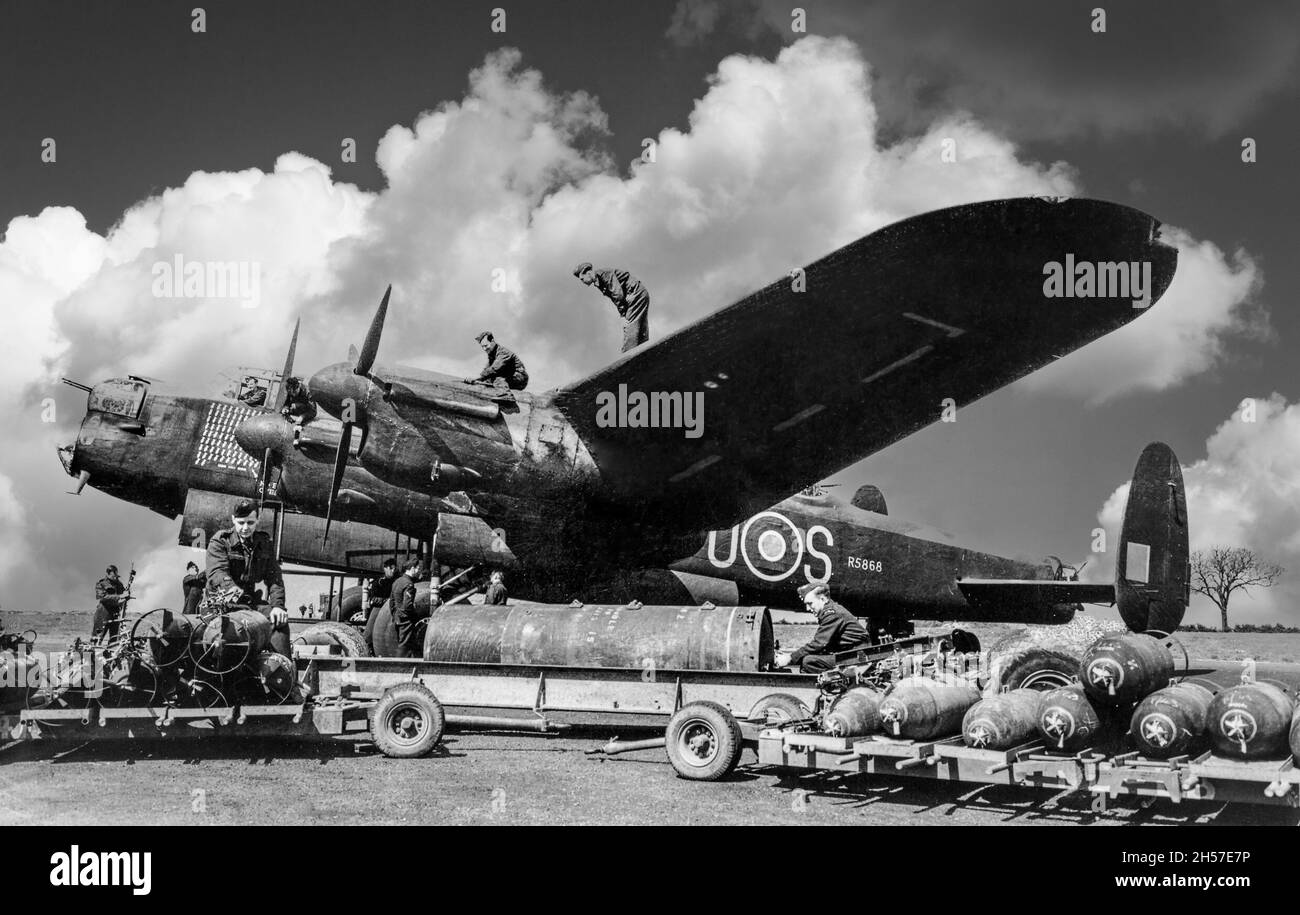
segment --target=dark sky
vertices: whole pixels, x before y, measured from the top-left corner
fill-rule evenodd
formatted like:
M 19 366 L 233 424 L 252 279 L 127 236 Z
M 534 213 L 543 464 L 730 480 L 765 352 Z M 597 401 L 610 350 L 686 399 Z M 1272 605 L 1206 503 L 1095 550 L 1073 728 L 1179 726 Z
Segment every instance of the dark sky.
M 964 535 L 979 534 L 990 550 L 1085 553 L 1099 503 L 1127 477 L 1144 442 L 1163 438 L 1188 464 L 1205 456 L 1206 439 L 1243 397 L 1279 392 L 1290 401 L 1300 397 L 1297 223 L 1299 136 L 1296 3 L 1108 3 L 1105 35 L 1087 28 L 1095 1 L 1048 3 L 986 1 L 963 3 L 805 3 L 809 33 L 848 36 L 871 65 L 884 136 L 906 138 L 942 111 L 964 108 L 1020 145 L 1021 159 L 1069 162 L 1086 194 L 1132 204 L 1231 253 L 1241 247 L 1263 268 L 1264 285 L 1253 306 L 1267 310 L 1272 337 L 1225 341 L 1231 352 L 1213 369 L 1166 391 L 1133 394 L 1096 406 L 1025 407 L 1031 396 L 1008 391 L 971 408 L 974 417 L 1025 409 L 1032 419 L 1010 430 L 1006 422 L 935 426 L 875 457 L 855 472 L 883 487 L 892 510 Z M 691 111 L 723 57 L 741 52 L 768 59 L 799 36 L 789 32 L 790 6 L 749 0 L 632 3 L 208 2 L 205 34 L 191 32 L 191 11 L 199 2 L 46 2 L 3 0 L 0 14 L 0 224 L 51 205 L 72 205 L 102 234 L 133 204 L 202 170 L 270 169 L 278 155 L 292 149 L 332 165 L 334 179 L 380 191 L 374 148 L 387 129 L 464 94 L 467 73 L 497 47 L 516 46 L 553 92 L 591 92 L 609 117 L 610 135 L 598 140 L 622 164 L 667 127 L 687 130 Z M 357 163 L 339 163 L 341 138 L 357 139 Z M 57 166 L 39 160 L 44 137 L 58 140 Z M 1242 137 L 1258 141 L 1258 163 L 1240 162 Z M 506 8 L 506 34 L 491 32 L 492 9 Z
M 509 44 L 524 50 L 526 64 L 541 70 L 555 91 L 585 90 L 597 96 L 610 118 L 609 148 L 622 163 L 641 153 L 640 140 L 670 126 L 682 126 L 719 54 L 706 47 L 680 48 L 663 39 L 673 4 L 637 3 L 555 2 L 507 5 L 505 34 L 491 32 L 493 3 L 447 2 L 221 2 L 205 4 L 207 33 L 191 32 L 192 2 L 6 2 L 0 65 L 5 135 L 0 144 L 0 219 L 38 211 L 48 204 L 70 204 L 81 210 L 92 228 L 102 232 L 131 204 L 153 192 L 182 183 L 192 171 L 270 167 L 278 154 L 290 149 L 336 164 L 342 137 L 357 139 L 357 163 L 335 165 L 335 178 L 376 190 L 381 179 L 372 154 L 387 127 L 412 122 L 420 112 L 463 93 L 466 76 L 492 50 Z M 38 144 L 46 135 L 58 139 L 60 168 L 43 167 Z M 746 47 L 762 53 L 780 46 L 774 35 Z

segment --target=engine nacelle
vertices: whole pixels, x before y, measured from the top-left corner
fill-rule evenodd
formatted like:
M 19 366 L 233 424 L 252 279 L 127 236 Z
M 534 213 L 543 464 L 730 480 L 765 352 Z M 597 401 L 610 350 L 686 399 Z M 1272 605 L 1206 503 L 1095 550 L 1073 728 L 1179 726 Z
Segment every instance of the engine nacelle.
M 384 558 L 420 551 L 417 544 L 402 536 L 400 545 L 396 544 L 394 532 L 386 528 L 354 521 L 332 527 L 329 541 L 324 541 L 324 519 L 313 515 L 284 512 L 281 519 L 280 554 L 282 562 L 306 564 L 380 574 Z M 230 526 L 231 496 L 209 491 L 191 489 L 187 494 L 183 520 L 178 539 L 179 545 L 201 548 L 219 531 Z M 259 518 L 259 530 L 274 532 L 275 512 L 266 507 Z

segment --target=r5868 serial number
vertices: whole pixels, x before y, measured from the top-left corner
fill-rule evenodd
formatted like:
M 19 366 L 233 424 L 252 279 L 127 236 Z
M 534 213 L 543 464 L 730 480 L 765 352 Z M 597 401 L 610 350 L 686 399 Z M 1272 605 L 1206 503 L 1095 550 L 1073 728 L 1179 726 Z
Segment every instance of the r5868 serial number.
M 880 560 L 865 559 L 857 557 L 849 556 L 846 561 L 847 566 L 850 568 L 873 572 L 883 572 L 883 566 Z

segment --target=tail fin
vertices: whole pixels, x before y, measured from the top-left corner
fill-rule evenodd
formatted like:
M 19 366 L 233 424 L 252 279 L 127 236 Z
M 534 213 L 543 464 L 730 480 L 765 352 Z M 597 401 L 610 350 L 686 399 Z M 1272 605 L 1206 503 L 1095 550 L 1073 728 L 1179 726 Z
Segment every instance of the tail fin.
M 1180 463 L 1171 448 L 1163 443 L 1151 443 L 1143 450 L 1135 469 L 1124 513 L 1115 576 L 1115 592 L 1119 613 L 1129 629 L 1138 632 L 1153 630 L 1170 633 L 1176 630 L 1186 611 L 1190 597 L 1190 573 L 1186 498 Z

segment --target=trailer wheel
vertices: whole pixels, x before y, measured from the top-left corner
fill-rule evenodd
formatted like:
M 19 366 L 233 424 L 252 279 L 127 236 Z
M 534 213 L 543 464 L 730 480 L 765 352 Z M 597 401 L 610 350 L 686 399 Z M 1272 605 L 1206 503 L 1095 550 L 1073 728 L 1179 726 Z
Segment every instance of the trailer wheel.
M 670 719 L 666 731 L 666 749 L 669 760 L 679 777 L 690 780 L 715 781 L 724 777 L 734 769 L 739 760 L 743 748 L 741 731 L 738 722 L 724 706 L 711 701 L 697 701 L 685 705 Z
M 344 657 L 369 657 L 370 653 L 366 646 L 364 638 L 354 627 L 337 621 L 323 621 L 308 626 L 297 635 L 295 642 L 311 645 L 337 646 Z
M 1007 658 L 995 685 L 995 691 L 1023 688 L 1045 691 L 1070 685 L 1077 680 L 1079 672 L 1079 661 L 1062 652 L 1048 649 L 1030 648 L 1016 653 Z
M 748 722 L 776 726 L 787 722 L 811 717 L 812 712 L 804 702 L 789 694 L 777 693 L 763 697 L 754 705 L 747 718 Z
M 415 758 L 428 754 L 439 741 L 445 727 L 445 716 L 441 704 L 428 688 L 418 682 L 408 682 L 387 688 L 370 714 L 370 730 L 373 741 L 383 754 L 391 758 Z

